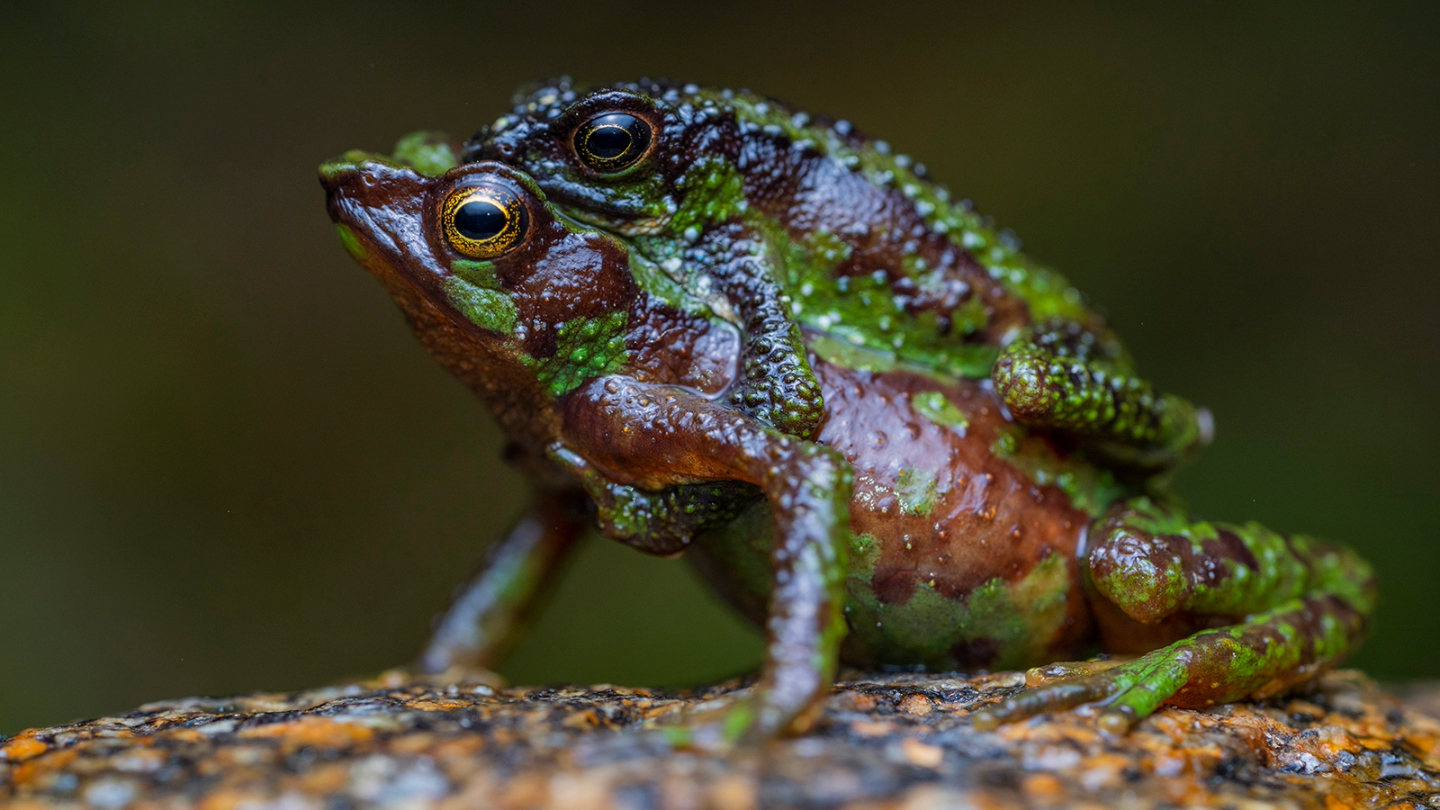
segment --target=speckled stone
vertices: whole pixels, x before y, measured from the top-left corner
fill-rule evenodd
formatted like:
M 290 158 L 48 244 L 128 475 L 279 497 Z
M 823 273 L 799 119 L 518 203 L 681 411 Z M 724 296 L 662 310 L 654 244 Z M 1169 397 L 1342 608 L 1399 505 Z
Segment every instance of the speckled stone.
M 888 808 L 1149 807 L 1316 808 L 1440 807 L 1440 686 L 1414 687 L 1403 700 L 1350 671 L 1328 675 L 1308 694 L 1200 711 L 1164 709 L 1116 743 L 1096 733 L 1090 712 L 1066 713 L 982 733 L 971 728 L 969 713 L 1020 688 L 1023 673 L 974 678 L 850 673 L 829 699 L 818 727 L 809 736 L 723 754 L 672 751 L 642 724 L 744 690 L 741 681 L 686 693 L 607 686 L 498 689 L 477 681 L 440 686 L 394 672 L 372 681 L 303 692 L 155 703 L 118 717 L 25 732 L 0 741 L 0 806 L 7 808 L 93 807 L 97 808 L 198 807 L 207 810 L 251 808 L 639 808 Z

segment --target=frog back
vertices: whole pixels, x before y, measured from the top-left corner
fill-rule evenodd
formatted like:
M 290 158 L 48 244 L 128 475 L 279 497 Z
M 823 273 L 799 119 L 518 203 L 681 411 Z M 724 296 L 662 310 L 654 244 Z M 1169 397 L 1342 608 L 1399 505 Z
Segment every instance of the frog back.
M 736 117 L 736 164 L 745 183 L 746 217 L 778 246 L 783 279 L 796 318 L 807 328 L 935 370 L 975 378 L 987 376 L 1000 347 L 1019 329 L 1036 322 L 1063 320 L 1113 340 L 1102 319 L 1062 275 L 1026 257 L 1014 235 L 996 228 L 966 200 L 954 200 L 946 188 L 931 181 L 927 169 L 883 142 L 863 136 L 849 123 L 798 112 L 777 101 L 740 93 L 723 100 Z

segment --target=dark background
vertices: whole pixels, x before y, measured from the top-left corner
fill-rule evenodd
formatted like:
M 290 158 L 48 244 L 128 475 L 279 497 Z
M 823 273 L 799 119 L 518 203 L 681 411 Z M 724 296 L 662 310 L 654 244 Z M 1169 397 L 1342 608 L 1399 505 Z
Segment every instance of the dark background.
M 0 733 L 129 708 L 148 699 L 306 686 L 408 660 L 450 592 L 519 510 L 524 483 L 495 459 L 500 438 L 487 413 L 423 354 L 383 290 L 342 252 L 324 212 L 315 165 L 348 148 L 387 150 L 400 134 L 426 127 L 466 134 L 503 112 L 517 83 L 562 72 L 596 83 L 651 74 L 757 90 L 845 118 L 916 156 L 1104 306 L 1154 380 L 1214 409 L 1219 440 L 1180 480 L 1196 512 L 1346 539 L 1380 568 L 1384 608 L 1357 664 L 1390 681 L 1440 675 L 1436 453 L 1440 89 L 1433 4 L 1230 3 L 1104 4 L 1074 3 L 632 4 L 595 0 L 565 8 L 533 3 L 69 3 L 0 1 Z M 734 673 L 758 662 L 758 636 L 728 615 L 680 565 L 595 540 L 570 569 L 558 597 L 503 672 L 519 682 L 693 683 Z

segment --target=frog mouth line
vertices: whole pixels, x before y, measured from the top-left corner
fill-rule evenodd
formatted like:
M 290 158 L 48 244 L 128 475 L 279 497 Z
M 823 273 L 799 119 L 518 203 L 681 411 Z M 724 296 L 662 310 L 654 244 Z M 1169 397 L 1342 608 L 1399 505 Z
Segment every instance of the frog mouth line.
M 586 204 L 590 201 L 581 196 L 568 192 L 562 187 L 542 187 L 546 194 L 554 200 L 567 218 L 586 225 L 594 226 L 618 235 L 629 237 L 652 235 L 662 232 L 669 225 L 672 215 L 657 216 L 638 214 L 631 216 L 602 213 Z
M 627 237 L 652 235 L 664 231 L 670 222 L 671 216 L 655 217 L 642 217 L 634 219 L 626 219 L 611 217 L 583 209 L 576 209 L 571 213 L 574 219 Z

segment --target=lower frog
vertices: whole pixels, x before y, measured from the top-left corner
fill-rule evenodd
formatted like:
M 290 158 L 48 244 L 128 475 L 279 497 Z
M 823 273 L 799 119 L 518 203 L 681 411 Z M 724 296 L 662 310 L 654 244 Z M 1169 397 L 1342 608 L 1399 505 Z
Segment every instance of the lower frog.
M 597 523 L 606 535 L 650 554 L 687 554 L 728 600 L 767 631 L 765 663 L 748 699 L 669 730 L 680 743 L 713 747 L 810 728 L 841 659 L 861 665 L 916 665 L 935 670 L 1027 667 L 1078 656 L 1095 646 L 1140 657 L 1110 666 L 1062 669 L 1055 680 L 1018 693 L 975 716 L 979 728 L 1090 702 L 1102 702 L 1101 729 L 1119 734 L 1163 704 L 1202 706 L 1271 693 L 1312 677 L 1357 647 L 1374 606 L 1369 566 L 1345 548 L 1248 524 L 1194 522 L 1154 483 L 1115 474 L 1077 448 L 1015 420 L 991 382 L 879 352 L 806 324 L 799 332 L 824 408 L 810 439 L 792 435 L 732 401 L 734 387 L 747 384 L 744 338 L 731 319 L 645 261 L 620 237 L 562 214 L 527 173 L 498 162 L 456 164 L 444 140 L 419 134 L 403 140 L 393 157 L 351 152 L 321 167 L 329 211 L 347 251 L 386 286 L 429 353 L 486 403 L 511 441 L 508 457 L 531 475 L 537 494 L 533 505 L 445 614 L 417 666 L 432 673 L 492 665 L 513 641 L 530 605 L 581 531 Z

